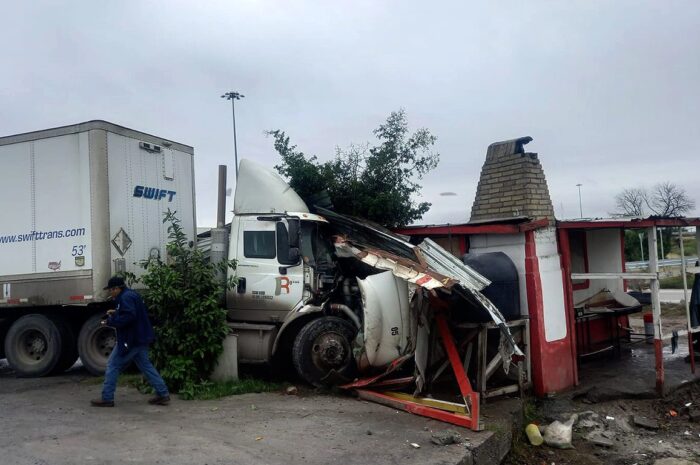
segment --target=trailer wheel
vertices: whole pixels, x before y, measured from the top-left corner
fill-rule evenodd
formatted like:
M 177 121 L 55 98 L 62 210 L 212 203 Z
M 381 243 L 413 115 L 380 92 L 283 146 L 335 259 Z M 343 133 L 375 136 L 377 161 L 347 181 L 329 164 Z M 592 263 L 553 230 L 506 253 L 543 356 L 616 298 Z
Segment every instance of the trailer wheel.
M 21 317 L 12 324 L 6 336 L 5 343 L 5 352 L 9 364 L 19 377 L 38 377 L 46 375 L 53 371 L 60 361 L 62 340 L 60 331 L 56 324 L 50 319 L 43 315 L 37 314 L 32 314 Z
M 104 374 L 109 356 L 116 344 L 116 333 L 114 329 L 101 324 L 102 315 L 96 314 L 91 317 L 83 324 L 78 337 L 78 350 L 81 361 L 86 370 L 95 376 Z
M 65 320 L 61 318 L 52 318 L 52 319 L 58 328 L 61 335 L 61 353 L 59 361 L 53 371 L 53 373 L 62 373 L 74 365 L 78 358 L 77 340 L 73 326 Z
M 352 324 L 340 318 L 334 317 L 322 317 L 313 320 L 304 326 L 297 336 L 293 345 L 292 356 L 295 367 L 299 375 L 306 381 L 315 386 L 320 387 L 328 386 L 333 384 L 334 379 L 351 377 L 354 373 L 356 367 L 352 351 L 352 342 L 355 336 L 356 330 Z

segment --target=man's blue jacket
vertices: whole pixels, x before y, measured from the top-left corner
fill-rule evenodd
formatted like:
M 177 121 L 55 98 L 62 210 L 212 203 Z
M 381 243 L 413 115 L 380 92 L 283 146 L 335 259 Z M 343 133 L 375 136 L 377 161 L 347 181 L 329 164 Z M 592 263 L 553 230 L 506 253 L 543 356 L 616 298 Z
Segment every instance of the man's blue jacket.
M 148 346 L 155 338 L 153 330 L 147 314 L 145 303 L 138 293 L 128 288 L 124 288 L 120 293 L 115 300 L 116 306 L 116 312 L 107 319 L 107 325 L 116 328 L 117 332 L 117 343 L 121 354 L 126 353 L 130 348 L 137 347 Z

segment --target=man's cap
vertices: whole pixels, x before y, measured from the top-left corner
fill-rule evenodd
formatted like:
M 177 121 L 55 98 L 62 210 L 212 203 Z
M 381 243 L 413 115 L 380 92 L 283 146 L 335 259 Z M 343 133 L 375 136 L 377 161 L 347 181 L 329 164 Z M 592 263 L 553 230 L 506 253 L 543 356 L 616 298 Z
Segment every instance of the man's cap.
M 113 276 L 115 277 L 110 278 L 106 287 L 102 288 L 105 290 L 120 287 L 124 287 L 126 286 L 125 282 L 123 278 L 118 276 Z

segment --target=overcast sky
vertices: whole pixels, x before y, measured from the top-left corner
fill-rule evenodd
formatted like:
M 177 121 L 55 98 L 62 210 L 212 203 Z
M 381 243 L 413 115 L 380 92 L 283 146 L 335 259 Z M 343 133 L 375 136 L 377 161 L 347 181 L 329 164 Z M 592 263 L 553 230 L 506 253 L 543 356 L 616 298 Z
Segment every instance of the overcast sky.
M 429 1 L 138 1 L 46 1 L 2 2 L 3 26 L 0 30 L 0 136 L 97 119 L 102 119 L 195 146 L 198 225 L 215 224 L 217 164 L 228 164 L 234 170 L 230 104 L 219 97 L 224 91 L 237 90 L 246 96 L 236 108 L 239 155 L 272 166 L 279 160 L 264 130 L 284 129 L 299 148 L 324 160 L 333 156 L 335 147 L 372 140 L 372 132 L 391 111 L 405 107 L 411 128 L 427 127 L 438 137 L 439 167 L 424 180 L 423 198 L 434 203 L 423 223 L 463 222 L 468 219 L 486 149 L 491 142 L 529 135 L 535 140 L 526 147 L 540 155 L 558 218 L 578 217 L 577 183 L 582 183 L 583 216 L 605 216 L 614 209 L 614 194 L 622 188 L 673 180 L 700 201 L 700 26 L 700 1 Z M 448 190 L 458 196 L 439 196 Z

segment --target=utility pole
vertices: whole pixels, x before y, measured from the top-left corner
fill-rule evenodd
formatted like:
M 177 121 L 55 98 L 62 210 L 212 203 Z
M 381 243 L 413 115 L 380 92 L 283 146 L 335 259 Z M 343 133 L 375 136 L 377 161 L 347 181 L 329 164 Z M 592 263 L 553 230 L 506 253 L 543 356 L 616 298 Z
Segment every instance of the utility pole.
M 222 95 L 221 97 L 231 101 L 232 103 L 233 128 L 234 146 L 234 155 L 235 167 L 236 181 L 238 176 L 238 165 L 237 148 L 236 131 L 235 108 L 235 101 L 245 97 L 238 92 L 231 91 Z
M 582 184 L 580 183 L 579 183 L 575 185 L 578 187 L 579 200 L 580 214 L 580 218 L 583 218 L 582 211 L 581 191 L 581 189 Z

